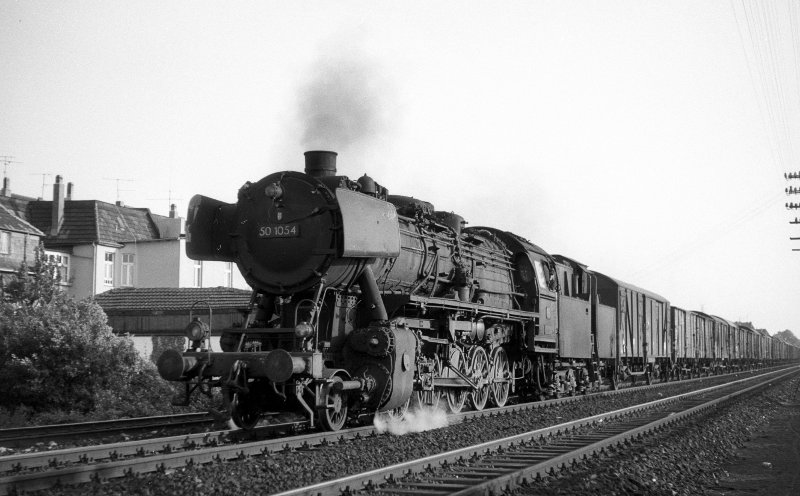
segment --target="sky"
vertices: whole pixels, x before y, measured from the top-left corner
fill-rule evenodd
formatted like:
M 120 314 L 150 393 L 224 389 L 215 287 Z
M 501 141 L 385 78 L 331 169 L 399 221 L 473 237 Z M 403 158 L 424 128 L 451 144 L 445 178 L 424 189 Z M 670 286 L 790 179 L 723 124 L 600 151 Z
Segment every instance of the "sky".
M 592 269 L 662 295 L 675 305 L 757 325 L 773 334 L 788 328 L 800 337 L 800 255 L 799 226 L 788 223 L 800 214 L 784 205 L 800 198 L 783 192 L 800 181 L 786 181 L 783 173 L 800 171 L 800 4 L 792 0 L 550 1 L 381 1 L 303 2 L 25 1 L 0 0 L 0 156 L 14 157 L 5 172 L 14 193 L 50 199 L 56 174 L 75 185 L 74 199 L 118 200 L 165 216 L 174 202 L 181 216 L 195 193 L 234 203 L 239 186 L 279 170 L 303 170 L 303 151 L 322 148 L 338 152 L 338 172 L 354 179 L 367 174 L 394 194 L 413 196 L 463 216 L 471 226 L 491 226 L 515 232 L 549 251 L 574 258 Z

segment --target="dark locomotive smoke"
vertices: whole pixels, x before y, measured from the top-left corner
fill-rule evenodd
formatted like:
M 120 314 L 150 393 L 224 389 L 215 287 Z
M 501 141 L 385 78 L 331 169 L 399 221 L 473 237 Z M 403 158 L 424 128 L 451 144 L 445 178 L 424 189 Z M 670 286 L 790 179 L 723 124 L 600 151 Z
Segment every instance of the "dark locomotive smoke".
M 326 53 L 312 67 L 310 80 L 302 85 L 298 97 L 299 119 L 303 126 L 301 143 L 304 150 L 323 149 L 342 151 L 365 148 L 373 144 L 375 139 L 386 131 L 390 122 L 387 101 L 390 92 L 386 81 L 377 65 L 369 57 L 347 47 L 336 46 L 350 55 L 332 57 Z

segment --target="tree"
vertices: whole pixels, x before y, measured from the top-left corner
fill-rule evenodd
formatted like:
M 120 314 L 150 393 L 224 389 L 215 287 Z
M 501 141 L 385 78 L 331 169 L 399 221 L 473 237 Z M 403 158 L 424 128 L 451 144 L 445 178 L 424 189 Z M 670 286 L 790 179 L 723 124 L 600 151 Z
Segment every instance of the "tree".
M 783 338 L 786 342 L 795 346 L 800 346 L 800 341 L 788 328 L 786 330 L 776 333 L 775 337 L 779 337 Z
M 45 302 L 51 301 L 54 296 L 60 292 L 60 273 L 55 265 L 48 263 L 43 244 L 39 244 L 35 251 L 34 265 L 30 268 L 24 260 L 15 274 L 15 278 L 2 289 L 3 300 L 13 303 L 33 305 L 38 301 Z
M 107 324 L 107 318 L 101 307 L 89 299 L 78 301 L 59 290 L 56 269 L 45 260 L 41 249 L 31 269 L 23 264 L 17 273 L 18 278 L 4 287 L 0 317 L 0 396 L 0 406 L 12 412 L 20 407 L 37 412 L 59 410 L 86 413 L 99 409 L 114 410 L 120 415 L 163 413 L 148 411 L 167 402 L 172 392 L 168 385 L 158 377 L 153 364 L 143 359 L 135 349 L 132 340 L 115 335 Z

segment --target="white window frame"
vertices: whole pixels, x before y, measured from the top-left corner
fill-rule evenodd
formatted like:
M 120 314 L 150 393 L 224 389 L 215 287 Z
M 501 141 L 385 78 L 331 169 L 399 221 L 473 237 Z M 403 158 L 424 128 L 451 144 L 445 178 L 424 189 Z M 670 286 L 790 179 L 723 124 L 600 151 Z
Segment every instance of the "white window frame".
M 134 275 L 135 255 L 132 253 L 122 253 L 122 259 L 121 286 L 128 287 L 134 286 Z
M 60 284 L 70 284 L 70 269 L 71 255 L 60 252 L 46 251 L 45 254 L 48 263 L 53 265 L 58 271 L 61 278 Z
M 11 255 L 11 232 L 7 231 L 0 231 L 0 254 L 7 255 Z
M 200 288 L 202 287 L 203 265 L 201 260 L 194 260 L 193 269 L 193 287 Z
M 104 257 L 104 278 L 103 283 L 107 286 L 114 286 L 114 252 L 105 252 Z

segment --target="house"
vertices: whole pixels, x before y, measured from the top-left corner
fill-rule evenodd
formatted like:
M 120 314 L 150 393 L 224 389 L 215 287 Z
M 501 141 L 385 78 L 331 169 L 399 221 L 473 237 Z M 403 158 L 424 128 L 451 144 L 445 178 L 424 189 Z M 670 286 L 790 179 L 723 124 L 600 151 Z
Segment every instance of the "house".
M 15 213 L 14 206 L 7 202 L 0 202 L 0 286 L 17 272 L 22 262 L 33 263 L 35 259 L 35 251 L 44 235 L 44 233 Z M 7 181 L 3 191 L 7 191 Z
M 200 288 L 217 286 L 250 289 L 233 263 L 190 260 L 185 253 L 182 219 L 177 216 L 173 205 L 169 216 L 153 214 L 149 209 L 127 207 L 121 201 L 114 204 L 96 200 L 74 200 L 72 183 L 65 184 L 61 176 L 57 176 L 53 189 L 53 200 L 29 199 L 12 201 L 11 196 L 0 198 L 0 204 L 24 214 L 24 220 L 40 233 L 49 260 L 59 267 L 64 289 L 76 298 L 90 297 L 118 287 L 187 287 Z
M 231 288 L 219 287 L 215 288 L 117 288 L 98 295 L 95 300 L 103 309 L 108 317 L 108 324 L 118 333 L 142 334 L 156 336 L 177 336 L 184 337 L 190 314 L 208 324 L 210 315 L 210 324 L 212 335 L 219 336 L 221 329 L 240 327 L 243 323 L 245 312 L 249 307 L 252 294 L 246 290 Z
M 219 351 L 219 338 L 222 330 L 242 326 L 251 301 L 251 291 L 232 288 L 216 287 L 218 288 L 116 288 L 96 296 L 94 301 L 101 306 L 108 317 L 108 323 L 117 334 L 130 334 L 136 348 L 142 355 L 156 361 L 163 350 L 168 348 L 185 349 L 186 326 L 194 317 L 208 324 L 212 341 L 211 347 Z

